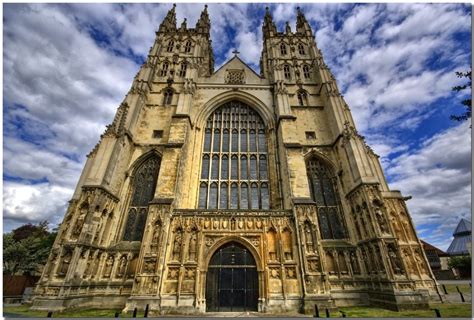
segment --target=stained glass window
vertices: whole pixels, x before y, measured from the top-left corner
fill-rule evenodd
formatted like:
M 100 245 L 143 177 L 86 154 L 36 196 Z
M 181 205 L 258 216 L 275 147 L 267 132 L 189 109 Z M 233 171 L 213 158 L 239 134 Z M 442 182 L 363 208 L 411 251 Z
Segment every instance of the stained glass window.
M 221 106 L 208 118 L 204 132 L 203 155 L 202 159 L 201 182 L 198 200 L 198 207 L 202 209 L 228 209 L 270 209 L 268 182 L 267 147 L 265 127 L 261 117 L 247 105 L 236 101 L 232 101 Z M 211 185 L 207 184 L 210 179 Z
M 311 194 L 313 199 L 316 203 L 318 208 L 318 217 L 321 234 L 322 239 L 342 239 L 346 237 L 345 228 L 342 219 L 342 210 L 339 204 L 335 181 L 335 178 L 328 166 L 316 159 L 312 159 L 307 164 L 308 179 L 310 183 Z
M 148 209 L 148 203 L 153 199 L 160 166 L 160 159 L 156 156 L 151 156 L 138 167 L 133 177 L 132 188 L 132 199 L 130 203 L 129 213 L 125 224 L 123 236 L 123 241 L 141 241 L 146 221 Z

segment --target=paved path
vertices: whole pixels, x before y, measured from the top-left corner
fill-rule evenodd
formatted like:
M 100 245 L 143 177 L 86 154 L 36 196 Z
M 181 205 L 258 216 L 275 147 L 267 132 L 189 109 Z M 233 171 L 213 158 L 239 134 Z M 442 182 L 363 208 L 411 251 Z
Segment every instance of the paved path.
M 455 284 L 453 285 L 467 284 L 471 283 L 471 280 L 467 279 L 469 280 L 438 280 L 436 281 L 440 284 Z

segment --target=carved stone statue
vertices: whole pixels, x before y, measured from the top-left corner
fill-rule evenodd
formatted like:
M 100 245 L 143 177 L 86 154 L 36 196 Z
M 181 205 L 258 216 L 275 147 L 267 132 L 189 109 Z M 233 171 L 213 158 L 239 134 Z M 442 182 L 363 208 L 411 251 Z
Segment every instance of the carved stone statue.
M 125 273 L 126 271 L 127 259 L 126 255 L 122 255 L 121 259 L 120 257 L 120 262 L 117 271 L 117 275 L 118 277 L 122 277 Z
M 65 276 L 69 268 L 69 267 L 71 260 L 72 255 L 71 251 L 66 251 L 63 256 L 62 259 L 60 268 L 59 273 L 59 275 Z
M 106 261 L 104 270 L 103 275 L 104 278 L 109 278 L 111 274 L 113 265 L 114 263 L 114 259 L 112 255 L 109 255 L 109 256 Z
M 387 234 L 389 233 L 389 229 L 385 219 L 382 212 L 379 208 L 376 208 L 375 213 L 376 218 L 380 228 L 382 234 Z
M 314 248 L 312 232 L 311 227 L 309 222 L 306 222 L 304 225 L 305 238 L 306 242 L 306 246 L 307 252 L 312 253 L 314 252 Z
M 182 237 L 181 230 L 178 230 L 176 233 L 174 241 L 173 252 L 173 260 L 177 260 L 176 261 L 180 259 L 181 247 L 182 241 Z
M 77 239 L 81 233 L 84 223 L 87 212 L 87 207 L 81 208 L 80 213 L 80 214 L 77 219 L 72 231 L 71 236 L 72 239 Z
M 189 250 L 188 259 L 191 261 L 195 261 L 196 257 L 197 243 L 197 233 L 198 232 L 194 231 L 191 233 L 189 245 Z
M 390 243 L 387 247 L 388 251 L 388 254 L 393 271 L 396 274 L 403 274 L 403 268 L 400 260 L 396 252 L 396 251 L 395 247 L 391 244 Z

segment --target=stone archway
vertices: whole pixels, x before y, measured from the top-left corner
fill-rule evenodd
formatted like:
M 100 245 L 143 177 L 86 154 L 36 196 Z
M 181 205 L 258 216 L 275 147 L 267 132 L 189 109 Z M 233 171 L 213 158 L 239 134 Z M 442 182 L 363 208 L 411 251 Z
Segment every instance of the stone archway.
M 215 251 L 209 262 L 206 280 L 206 312 L 257 311 L 258 307 L 259 287 L 257 265 L 255 259 L 250 251 L 240 243 L 233 241 L 223 245 Z

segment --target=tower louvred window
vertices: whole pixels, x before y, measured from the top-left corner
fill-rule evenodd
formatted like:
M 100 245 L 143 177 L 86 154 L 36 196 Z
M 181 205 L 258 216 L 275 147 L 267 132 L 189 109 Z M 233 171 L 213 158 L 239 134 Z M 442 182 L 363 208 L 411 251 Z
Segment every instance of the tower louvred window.
M 342 210 L 339 204 L 335 179 L 327 165 L 326 165 L 317 159 L 311 159 L 307 164 L 307 168 L 308 178 L 310 185 L 312 199 L 316 202 L 318 209 L 318 217 L 322 239 L 341 239 L 346 238 L 345 228 L 342 219 Z
M 185 46 L 185 53 L 187 53 L 191 52 L 192 45 L 191 41 L 186 41 Z
M 162 66 L 162 68 L 160 72 L 160 76 L 162 77 L 166 77 L 168 72 L 169 67 L 169 63 L 168 62 L 164 62 Z
M 285 79 L 290 80 L 291 80 L 290 66 L 288 65 L 284 65 L 283 68 L 284 75 Z
M 305 55 L 305 50 L 304 45 L 300 44 L 299 43 L 298 48 L 299 54 L 304 55 Z
M 170 105 L 172 104 L 173 94 L 173 90 L 171 89 L 166 89 L 164 92 L 164 99 L 163 104 L 166 105 Z
M 309 66 L 307 65 L 303 65 L 303 74 L 305 79 L 309 79 L 311 77 L 310 70 Z
M 180 71 L 179 72 L 179 76 L 181 77 L 185 77 L 187 68 L 187 63 L 185 62 L 184 61 L 181 65 Z
M 269 209 L 269 199 L 267 163 L 267 147 L 264 123 L 260 116 L 246 104 L 236 101 L 232 101 L 218 108 L 208 119 L 204 134 L 201 181 L 205 186 L 210 185 L 210 189 L 201 187 L 198 206 L 203 209 Z M 209 197 L 205 197 L 209 191 Z M 215 188 L 211 187 L 215 184 Z
M 301 107 L 302 106 L 307 106 L 307 93 L 305 91 L 301 90 L 297 92 L 298 102 Z
M 169 41 L 167 48 L 167 52 L 172 52 L 174 48 L 174 41 L 170 40 L 172 41 Z

